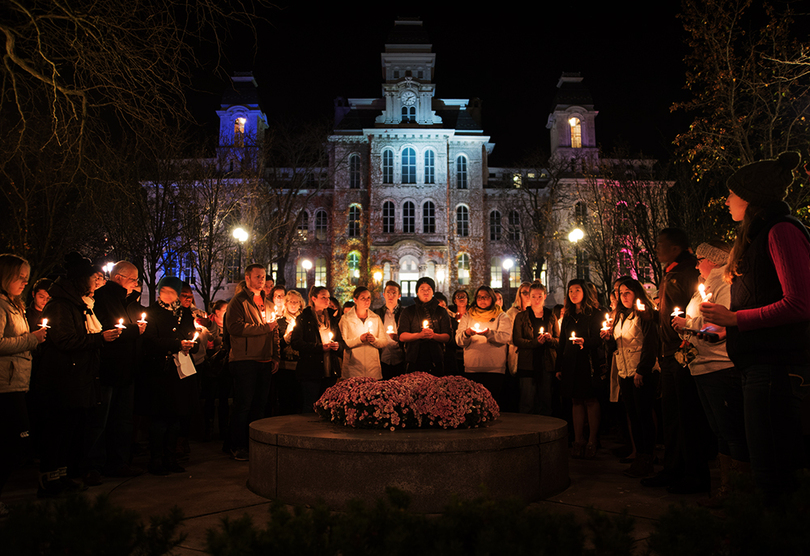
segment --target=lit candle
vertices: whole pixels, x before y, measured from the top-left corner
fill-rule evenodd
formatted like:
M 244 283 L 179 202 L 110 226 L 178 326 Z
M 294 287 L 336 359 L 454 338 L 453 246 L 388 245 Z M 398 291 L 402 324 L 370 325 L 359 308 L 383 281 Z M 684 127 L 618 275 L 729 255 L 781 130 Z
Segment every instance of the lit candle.
M 120 318 L 122 319 L 119 319 L 118 323 L 115 327 L 123 330 L 124 329 L 126 328 L 123 323 L 124 318 Z
M 141 319 L 138 321 L 136 322 L 145 324 L 147 323 L 146 318 L 146 314 L 145 312 L 141 314 Z
M 46 318 L 44 319 L 43 319 L 40 325 L 41 328 L 46 329 L 50 328 L 50 326 L 46 323 L 48 323 L 48 319 Z
M 331 344 L 334 334 L 330 331 L 328 334 L 328 339 Z
M 480 332 L 481 331 L 479 323 L 475 323 L 473 327 L 473 328 L 476 332 Z
M 571 335 L 569 339 L 572 341 L 574 341 L 576 338 L 575 332 L 572 331 Z
M 702 302 L 708 302 L 712 295 L 712 293 L 705 293 L 705 288 L 704 284 L 700 284 L 698 287 L 698 291 L 701 296 L 702 300 Z
M 292 319 L 289 324 L 288 327 L 288 331 L 293 329 L 296 325 L 296 320 L 294 319 Z
M 394 330 L 393 325 L 389 325 L 387 328 L 387 333 L 390 334 L 394 334 Z
M 371 332 L 373 326 L 373 322 L 371 321 L 370 320 L 367 324 L 368 333 L 372 333 Z
M 604 320 L 606 321 L 603 321 L 601 330 L 604 331 L 609 331 L 609 324 L 608 320 Z
M 641 301 L 641 300 L 637 298 L 636 301 L 636 307 L 638 311 L 643 311 L 645 310 L 645 306 Z
M 195 333 L 191 341 L 194 342 L 196 342 L 199 336 L 199 331 L 195 331 Z
M 539 334 L 537 335 L 543 335 L 544 333 L 544 327 L 540 327 L 539 330 Z
M 684 312 L 678 307 L 675 307 L 672 313 L 671 314 L 672 317 L 677 317 L 681 316 Z
M 605 313 L 605 321 L 610 322 L 611 320 L 610 315 L 609 313 Z
M 422 324 L 422 328 L 425 329 L 429 328 L 429 321 L 427 320 L 423 320 Z

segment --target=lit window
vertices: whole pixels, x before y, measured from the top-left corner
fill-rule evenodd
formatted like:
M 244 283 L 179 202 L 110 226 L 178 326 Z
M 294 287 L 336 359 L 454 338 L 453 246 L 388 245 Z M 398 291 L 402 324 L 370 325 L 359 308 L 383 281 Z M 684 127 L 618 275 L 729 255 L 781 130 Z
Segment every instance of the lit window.
M 458 277 L 458 285 L 468 285 L 470 282 L 470 259 L 469 255 L 465 253 L 459 254 L 457 259 Z
M 360 159 L 359 155 L 354 154 L 349 157 L 349 187 L 352 189 L 359 189 L 361 184 L 361 170 Z
M 522 175 L 519 173 L 514 173 L 512 176 L 512 182 L 514 187 L 517 188 L 521 188 L 522 184 Z
M 499 211 L 495 210 L 490 213 L 490 241 L 500 241 L 502 236 L 501 215 Z
M 395 208 L 393 203 L 389 201 L 386 201 L 383 206 L 383 223 L 382 221 L 383 229 L 383 233 L 394 233 L 395 225 Z
M 492 257 L 490 263 L 490 287 L 495 288 L 502 288 L 503 265 L 501 257 Z
M 463 206 L 459 206 L 456 211 L 457 229 L 457 235 L 460 237 L 469 237 L 469 211 L 467 207 Z
M 307 211 L 303 211 L 300 216 L 299 223 L 297 229 L 298 233 L 298 237 L 302 240 L 306 240 L 308 236 L 309 218 Z
M 432 234 L 436 232 L 435 217 L 435 206 L 433 202 L 427 201 L 423 206 L 423 233 L 428 234 Z
M 435 153 L 431 150 L 426 150 L 424 157 L 424 184 L 435 184 Z
M 315 286 L 326 286 L 326 279 L 327 273 L 326 260 L 323 258 L 318 258 L 315 262 Z
M 326 239 L 327 235 L 328 222 L 328 218 L 327 214 L 325 210 L 317 210 L 315 217 L 315 236 L 317 240 L 322 241 Z
M 463 156 L 459 156 L 456 160 L 456 167 L 457 189 L 468 189 L 468 179 L 467 158 Z
M 521 271 L 520 266 L 516 261 L 509 270 L 509 282 L 510 288 L 516 289 L 520 287 L 521 281 Z
M 627 202 L 621 201 L 616 204 L 616 222 L 615 233 L 619 235 L 628 235 L 630 232 L 630 226 Z
M 410 148 L 405 148 L 402 153 L 402 184 L 416 184 L 416 158 L 414 149 Z
M 349 274 L 349 280 L 352 285 L 356 285 L 359 283 L 360 273 L 360 262 L 361 258 L 359 253 L 355 251 L 348 253 L 347 259 L 347 263 Z
M 194 256 L 191 252 L 182 257 L 182 265 L 180 273 L 179 278 L 189 284 L 195 284 L 194 265 Z
M 511 210 L 509 213 L 509 226 L 508 237 L 509 241 L 516 242 L 520 241 L 520 216 L 519 212 L 515 210 Z
M 348 237 L 355 238 L 360 236 L 360 209 L 357 205 L 353 205 L 349 208 L 348 227 Z
M 650 256 L 646 250 L 641 250 L 636 257 L 637 275 L 637 280 L 642 283 L 652 281 L 652 269 Z
M 234 124 L 234 142 L 235 146 L 240 147 L 244 146 L 244 139 L 246 119 L 247 118 L 241 117 L 235 119 Z
M 307 289 L 307 271 L 303 264 L 304 259 L 298 259 L 296 266 L 296 288 Z
M 415 204 L 409 201 L 404 203 L 403 208 L 403 233 L 415 233 Z
M 582 148 L 581 123 L 578 117 L 571 117 L 568 121 L 570 128 L 571 148 Z
M 619 252 L 618 259 L 618 272 L 620 276 L 632 276 L 632 256 L 628 249 L 623 249 Z
M 394 177 L 394 158 L 393 151 L 387 148 L 383 153 L 383 160 L 382 164 L 383 174 L 383 184 L 392 184 Z
M 274 262 L 269 264 L 266 270 L 266 275 L 268 280 L 272 279 L 275 283 L 277 281 L 278 269 L 278 263 Z

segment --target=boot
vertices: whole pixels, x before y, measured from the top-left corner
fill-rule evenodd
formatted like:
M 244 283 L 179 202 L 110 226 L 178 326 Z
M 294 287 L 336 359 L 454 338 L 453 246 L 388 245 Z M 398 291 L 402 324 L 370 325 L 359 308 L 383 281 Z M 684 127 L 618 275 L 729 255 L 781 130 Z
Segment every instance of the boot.
M 653 473 L 654 470 L 652 462 L 653 458 L 652 454 L 637 454 L 635 459 L 628 469 L 627 469 L 622 473 L 626 476 L 634 478 L 640 478 L 645 477 Z
M 64 485 L 60 480 L 61 476 L 59 470 L 55 470 L 49 472 L 39 473 L 39 486 L 37 492 L 37 498 L 54 498 L 62 496 L 64 493 Z
M 711 497 L 706 500 L 698 501 L 698 504 L 704 507 L 712 509 L 722 508 L 731 491 L 729 481 L 729 477 L 732 467 L 732 458 L 728 455 L 718 454 L 717 459 L 720 471 L 720 485 L 717 491 Z

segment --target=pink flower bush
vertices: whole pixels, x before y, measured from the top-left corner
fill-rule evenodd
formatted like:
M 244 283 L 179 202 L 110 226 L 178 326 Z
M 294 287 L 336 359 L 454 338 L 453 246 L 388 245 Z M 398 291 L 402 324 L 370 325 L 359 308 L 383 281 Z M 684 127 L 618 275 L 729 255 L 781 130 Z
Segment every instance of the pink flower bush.
M 327 390 L 314 406 L 317 413 L 323 418 L 333 422 L 357 428 L 395 429 L 400 428 L 469 428 L 483 426 L 499 417 L 499 407 L 487 389 L 481 385 L 458 376 L 438 377 L 425 373 L 412 373 L 387 380 L 379 381 L 365 377 L 351 378 L 340 382 Z

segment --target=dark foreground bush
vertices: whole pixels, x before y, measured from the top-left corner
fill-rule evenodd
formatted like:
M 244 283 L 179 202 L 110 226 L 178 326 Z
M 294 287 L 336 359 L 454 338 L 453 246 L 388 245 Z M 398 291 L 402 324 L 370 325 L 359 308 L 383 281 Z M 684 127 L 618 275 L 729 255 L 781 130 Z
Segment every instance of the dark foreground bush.
M 152 517 L 148 526 L 142 522 L 138 513 L 113 505 L 106 496 L 100 496 L 94 500 L 79 495 L 62 500 L 31 504 L 14 508 L 9 517 L 0 524 L 0 554 L 7 556 L 27 555 L 98 556 L 160 556 L 168 553 L 182 542 L 185 536 L 177 533 L 179 525 L 183 518 L 180 510 L 174 507 L 167 516 Z

